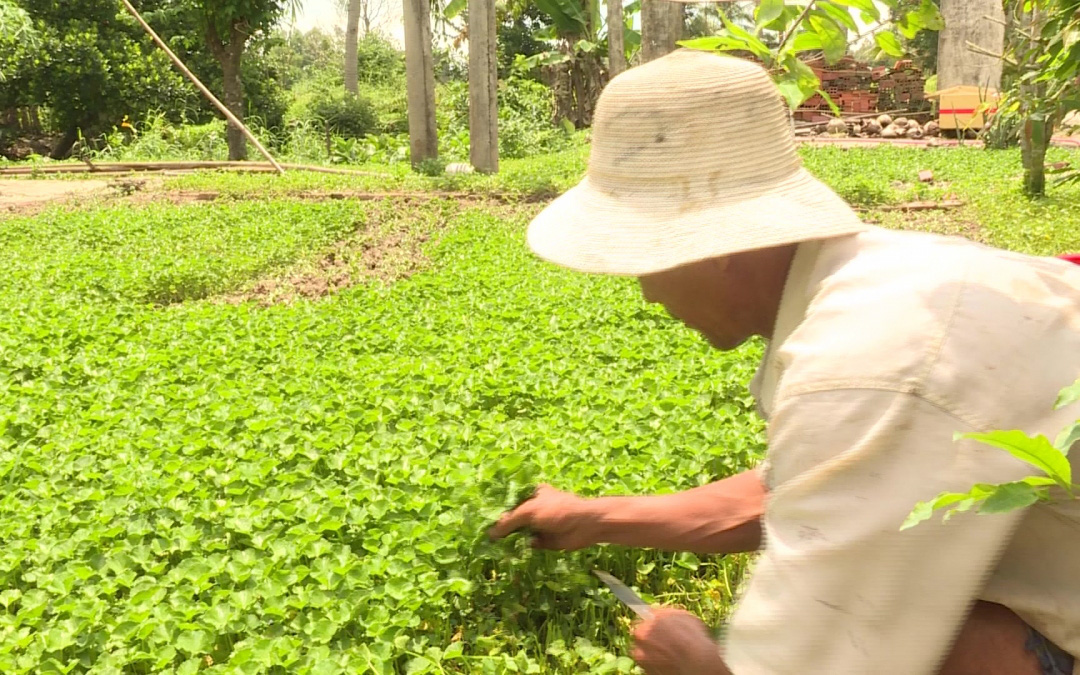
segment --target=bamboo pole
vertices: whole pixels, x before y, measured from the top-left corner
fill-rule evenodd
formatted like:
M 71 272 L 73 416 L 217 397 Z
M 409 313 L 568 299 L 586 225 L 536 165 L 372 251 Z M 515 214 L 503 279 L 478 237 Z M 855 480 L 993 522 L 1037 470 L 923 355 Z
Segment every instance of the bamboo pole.
M 84 164 L 55 164 L 35 166 L 18 165 L 10 167 L 0 167 L 0 176 L 27 176 L 57 174 L 99 174 L 142 173 L 176 171 L 221 170 L 257 173 L 264 172 L 279 172 L 279 167 L 267 163 L 219 161 L 164 161 L 160 162 L 96 162 L 91 166 Z M 305 171 L 329 174 L 383 177 L 390 178 L 391 174 L 318 166 L 294 164 L 280 165 L 287 170 Z
M 284 174 L 285 170 L 259 141 L 243 122 L 242 122 L 192 73 L 143 18 L 129 0 L 121 0 L 122 3 L 154 41 L 168 56 L 182 73 L 195 84 L 195 85 L 227 119 L 231 123 L 242 131 L 245 136 L 269 162 L 279 174 Z

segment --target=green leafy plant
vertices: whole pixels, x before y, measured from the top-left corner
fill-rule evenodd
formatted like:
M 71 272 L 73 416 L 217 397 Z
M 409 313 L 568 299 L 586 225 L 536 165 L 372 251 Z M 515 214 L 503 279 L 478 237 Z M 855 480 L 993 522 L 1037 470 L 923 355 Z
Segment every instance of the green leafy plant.
M 935 512 L 943 511 L 946 520 L 955 514 L 975 509 L 980 514 L 1004 513 L 1030 506 L 1038 501 L 1050 501 L 1056 499 L 1076 499 L 1080 491 L 1080 485 L 1074 484 L 1068 454 L 1069 450 L 1080 438 L 1080 418 L 1062 431 L 1053 444 L 1043 435 L 1031 436 L 1018 430 L 957 434 L 955 440 L 970 439 L 1001 449 L 1039 470 L 1041 474 L 1002 484 L 977 484 L 966 493 L 942 493 L 932 500 L 918 503 L 900 529 L 908 529 L 932 517 Z M 1056 404 L 1057 410 L 1080 401 L 1080 381 L 1061 392 Z M 1051 494 L 1056 489 L 1060 494 Z
M 896 10 L 899 0 L 876 3 L 871 0 L 811 0 L 807 2 L 786 2 L 782 0 L 764 0 L 755 9 L 753 27 L 745 27 L 722 15 L 723 29 L 715 36 L 679 42 L 684 47 L 709 51 L 743 53 L 764 63 L 773 75 L 780 90 L 791 107 L 796 108 L 816 93 L 832 103 L 827 94 L 820 89 L 820 82 L 815 72 L 800 59 L 800 55 L 810 52 L 823 54 L 827 62 L 834 63 L 847 54 L 849 45 L 862 37 L 854 12 L 870 27 L 865 33 L 873 33 L 874 40 L 882 53 L 893 58 L 902 58 L 905 50 L 896 35 L 885 27 L 894 26 L 905 38 L 912 39 L 923 30 L 940 30 L 944 24 L 937 5 L 931 0 L 921 0 L 917 7 L 902 13 L 900 19 L 894 23 L 877 5 L 882 4 L 888 10 Z
M 315 121 L 324 126 L 328 131 L 345 138 L 360 138 L 376 131 L 378 122 L 374 107 L 370 100 L 358 94 L 352 94 L 335 88 L 322 90 L 315 97 L 310 106 L 310 111 Z

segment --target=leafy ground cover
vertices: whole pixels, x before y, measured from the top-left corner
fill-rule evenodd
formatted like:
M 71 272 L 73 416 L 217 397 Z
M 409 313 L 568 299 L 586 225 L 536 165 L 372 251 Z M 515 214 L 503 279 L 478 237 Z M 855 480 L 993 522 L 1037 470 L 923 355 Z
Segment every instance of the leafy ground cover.
M 201 175 L 170 180 L 161 190 L 213 190 L 216 202 L 147 203 L 146 195 L 0 221 L 0 599 L 0 672 L 191 673 L 319 673 L 628 672 L 625 611 L 588 573 L 596 565 L 637 586 L 649 600 L 689 607 L 715 624 L 724 616 L 749 560 L 711 559 L 608 547 L 570 554 L 530 552 L 519 539 L 491 545 L 483 530 L 529 484 L 542 479 L 589 495 L 672 491 L 698 485 L 752 465 L 762 450 L 762 428 L 746 390 L 762 345 L 721 355 L 642 301 L 633 281 L 572 274 L 533 260 L 524 247 L 523 226 L 536 209 L 528 185 L 567 186 L 581 174 L 586 154 L 574 149 L 547 160 L 522 160 L 497 177 L 426 178 L 407 176 L 360 185 L 338 176 L 295 174 L 286 177 Z M 1019 157 L 1015 152 L 805 149 L 806 165 L 887 226 L 949 229 L 1042 255 L 1080 249 L 1077 195 L 1069 187 L 1043 203 L 1018 197 Z M 443 199 L 295 199 L 296 191 L 461 189 L 480 196 L 515 191 L 522 203 Z M 292 280 L 319 269 L 330 257 L 350 282 L 288 303 L 249 295 L 269 280 Z M 934 198 L 948 193 L 968 203 L 933 220 L 874 209 L 913 197 Z M 395 236 L 408 255 L 371 258 Z M 925 167 L 935 170 L 935 184 L 919 184 L 915 177 Z
M 642 305 L 631 283 L 566 274 L 532 261 L 520 244 L 525 211 L 344 201 L 274 201 L 55 212 L 4 222 L 0 383 L 0 540 L 0 669 L 4 672 L 392 672 L 629 669 L 617 656 L 620 610 L 587 574 L 595 562 L 666 600 L 709 605 L 715 619 L 735 582 L 738 566 L 680 556 L 602 550 L 567 556 L 529 554 L 519 543 L 491 546 L 480 534 L 518 489 L 538 477 L 591 493 L 680 489 L 745 466 L 761 447 L 743 387 L 752 366 L 747 357 L 716 355 Z M 375 213 L 408 229 L 417 221 L 443 217 L 443 236 L 430 246 L 431 267 L 404 284 L 357 284 L 325 300 L 266 307 L 215 303 L 214 295 L 231 291 L 362 229 Z

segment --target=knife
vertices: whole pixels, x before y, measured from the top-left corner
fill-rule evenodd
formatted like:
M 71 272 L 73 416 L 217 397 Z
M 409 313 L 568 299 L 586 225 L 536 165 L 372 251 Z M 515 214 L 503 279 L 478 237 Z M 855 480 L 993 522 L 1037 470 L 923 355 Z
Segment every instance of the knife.
M 653 614 L 648 604 L 628 587 L 611 575 L 606 572 L 598 570 L 593 570 L 594 574 L 602 580 L 616 596 L 641 618 L 646 619 L 652 618 Z

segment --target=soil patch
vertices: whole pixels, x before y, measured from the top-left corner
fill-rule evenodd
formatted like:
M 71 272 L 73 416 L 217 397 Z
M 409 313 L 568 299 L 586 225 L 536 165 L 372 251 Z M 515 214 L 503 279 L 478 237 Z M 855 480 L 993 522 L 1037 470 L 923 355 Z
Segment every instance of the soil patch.
M 433 245 L 450 220 L 466 205 L 456 202 L 440 202 L 437 208 L 415 209 L 400 201 L 388 200 L 367 213 L 351 236 L 334 244 L 319 256 L 283 273 L 253 281 L 239 291 L 217 297 L 216 302 L 232 304 L 252 302 L 264 307 L 276 304 L 288 304 L 301 299 L 316 300 L 362 283 L 374 281 L 388 283 L 407 278 L 427 268 L 431 262 L 425 251 L 428 245 Z
M 23 213 L 57 202 L 69 203 L 83 201 L 106 192 L 111 185 L 106 181 L 94 180 L 61 181 L 57 180 L 0 179 L 0 213 Z
M 990 243 L 987 234 L 978 223 L 974 213 L 968 208 L 957 208 L 948 210 L 880 211 L 870 210 L 866 216 L 867 222 L 894 229 L 922 231 L 951 236 L 959 236 L 981 243 Z

